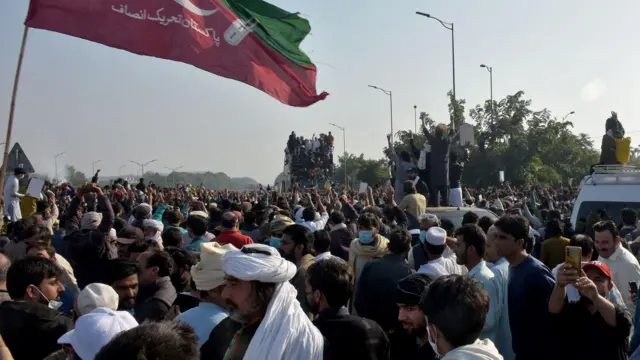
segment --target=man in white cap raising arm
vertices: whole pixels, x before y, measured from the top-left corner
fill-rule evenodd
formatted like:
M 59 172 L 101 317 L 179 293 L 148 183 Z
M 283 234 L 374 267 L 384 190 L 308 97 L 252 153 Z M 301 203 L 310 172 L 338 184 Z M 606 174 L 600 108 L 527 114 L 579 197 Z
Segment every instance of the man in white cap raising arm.
M 445 230 L 439 227 L 431 227 L 427 232 L 425 236 L 424 248 L 427 255 L 428 262 L 419 268 L 418 272 L 426 274 L 433 279 L 446 275 L 464 275 L 468 272 L 466 267 L 457 264 L 455 258 L 447 258 L 442 256 L 447 246 L 446 244 L 447 234 Z
M 276 360 L 319 360 L 323 358 L 324 341 L 322 335 L 305 314 L 296 298 L 296 290 L 289 282 L 295 275 L 297 270 L 295 265 L 281 257 L 277 250 L 270 246 L 259 244 L 250 244 L 243 247 L 241 251 L 229 251 L 224 256 L 223 262 L 226 284 L 222 294 L 232 311 L 232 315 L 220 323 L 212 332 L 208 340 L 201 348 L 202 359 L 255 360 L 263 359 Z

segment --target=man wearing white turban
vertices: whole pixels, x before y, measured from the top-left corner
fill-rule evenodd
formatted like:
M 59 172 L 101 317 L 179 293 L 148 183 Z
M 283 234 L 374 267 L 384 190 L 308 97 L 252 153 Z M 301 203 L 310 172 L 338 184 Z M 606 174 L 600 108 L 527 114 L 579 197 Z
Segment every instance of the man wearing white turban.
M 324 341 L 322 335 L 305 314 L 296 298 L 296 291 L 289 281 L 295 276 L 297 269 L 295 265 L 281 257 L 276 248 L 261 244 L 248 244 L 239 251 L 229 251 L 224 255 L 223 262 L 226 284 L 222 294 L 232 312 L 231 316 L 221 322 L 213 331 L 201 349 L 202 359 L 237 360 L 260 360 L 264 359 L 275 360 L 319 360 L 323 359 Z
M 222 295 L 225 285 L 225 275 L 222 269 L 223 257 L 226 252 L 239 250 L 230 244 L 222 246 L 216 242 L 200 243 L 200 262 L 192 267 L 190 271 L 194 285 L 199 294 L 201 301 L 198 306 L 178 315 L 176 320 L 185 322 L 195 329 L 200 345 L 207 341 L 211 332 L 221 321 L 225 319 L 228 315 Z
M 143 229 L 144 235 L 147 240 L 151 240 L 158 244 L 159 249 L 163 249 L 162 237 L 161 236 L 164 228 L 163 224 L 159 221 L 151 219 L 144 219 L 143 222 Z

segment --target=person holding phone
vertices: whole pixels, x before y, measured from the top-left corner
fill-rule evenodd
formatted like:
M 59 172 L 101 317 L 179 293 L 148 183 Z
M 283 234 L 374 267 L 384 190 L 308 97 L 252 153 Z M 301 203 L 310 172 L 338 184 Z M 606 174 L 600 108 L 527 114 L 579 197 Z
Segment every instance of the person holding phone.
M 557 358 L 594 359 L 627 359 L 627 341 L 631 328 L 631 317 L 623 306 L 614 304 L 607 300 L 606 296 L 613 287 L 613 278 L 611 269 L 605 264 L 599 261 L 590 261 L 583 266 L 581 270 L 576 270 L 572 264 L 566 263 L 561 266 L 558 272 L 558 277 L 549 301 L 549 310 L 553 327 L 563 338 L 553 345 L 560 353 Z M 577 302 L 569 302 L 566 298 L 566 287 L 571 284 L 580 292 L 582 298 Z

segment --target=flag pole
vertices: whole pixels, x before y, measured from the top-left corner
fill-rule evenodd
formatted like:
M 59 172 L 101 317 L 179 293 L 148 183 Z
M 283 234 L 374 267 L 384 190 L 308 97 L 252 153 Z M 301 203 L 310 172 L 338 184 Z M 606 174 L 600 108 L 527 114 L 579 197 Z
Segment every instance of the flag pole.
M 22 39 L 14 81 L 8 121 L 5 142 L 3 160 L 0 170 L 0 190 L 4 188 L 5 179 L 7 171 L 7 166 L 9 150 L 11 143 L 11 138 L 17 93 L 25 48 L 28 34 L 29 27 L 25 26 L 24 29 Z

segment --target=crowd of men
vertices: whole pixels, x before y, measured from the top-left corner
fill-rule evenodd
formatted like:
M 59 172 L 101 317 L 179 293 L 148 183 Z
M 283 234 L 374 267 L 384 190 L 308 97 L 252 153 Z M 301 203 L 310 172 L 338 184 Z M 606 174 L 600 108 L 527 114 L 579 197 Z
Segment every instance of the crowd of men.
M 100 188 L 97 173 L 90 183 L 75 188 L 72 184 L 46 185 L 38 197 L 26 196 L 20 182 L 25 173 L 18 168 L 7 179 L 4 191 L 5 225 L 0 243 L 0 359 L 212 359 L 229 360 L 288 359 L 483 359 L 640 359 L 640 312 L 636 308 L 640 239 L 637 210 L 623 209 L 618 225 L 602 210 L 573 226 L 567 221 L 574 190 L 535 187 L 460 189 L 466 212 L 460 221 L 426 211 L 434 183 L 429 184 L 425 195 L 413 160 L 401 165 L 407 177 L 397 187 L 383 186 L 360 194 L 350 189 L 332 187 L 323 193 L 294 184 L 291 191 L 216 191 L 193 186 L 162 188 L 141 181 L 136 185 L 120 180 Z M 579 247 L 582 262 L 579 267 L 566 260 L 567 246 Z M 318 149 L 332 148 L 327 136 L 320 137 Z M 480 217 L 471 209 L 482 210 L 486 216 Z M 300 154 L 300 145 L 287 150 Z
M 291 176 L 291 183 L 299 183 L 309 185 L 323 184 L 333 176 L 334 172 L 333 152 L 334 146 L 334 138 L 331 132 L 317 136 L 314 133 L 310 139 L 306 139 L 302 136 L 298 136 L 292 131 L 287 142 L 287 146 L 285 149 L 285 165 L 289 165 Z

